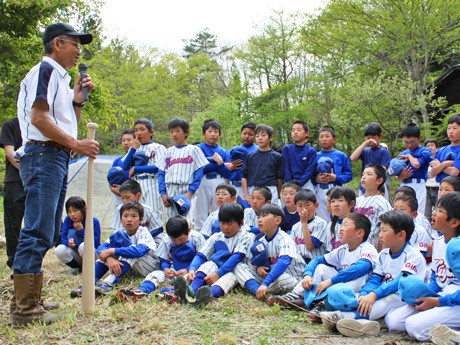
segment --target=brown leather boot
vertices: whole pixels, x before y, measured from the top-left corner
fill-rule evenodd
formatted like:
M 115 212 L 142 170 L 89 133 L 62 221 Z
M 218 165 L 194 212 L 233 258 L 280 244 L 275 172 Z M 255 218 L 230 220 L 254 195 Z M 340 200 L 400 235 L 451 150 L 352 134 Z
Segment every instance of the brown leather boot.
M 47 312 L 40 303 L 41 295 L 40 297 L 43 274 L 13 274 L 14 288 L 16 299 L 16 307 L 13 313 L 12 320 L 12 324 L 17 326 L 31 324 L 31 323 L 50 324 L 54 321 L 61 318 L 61 316 Z
M 41 298 L 40 303 L 45 310 L 47 311 L 54 310 L 59 308 L 59 303 L 55 302 L 44 302 Z M 13 288 L 13 295 L 10 302 L 10 312 L 11 314 L 15 311 L 16 307 L 16 298 L 15 291 Z M 42 275 L 43 277 L 43 273 L 39 274 L 35 275 L 37 276 Z M 13 280 L 13 275 L 11 275 L 11 279 Z M 42 281 L 41 279 L 41 283 L 42 285 Z M 41 291 L 40 293 L 41 296 Z M 41 290 L 41 286 L 40 289 Z

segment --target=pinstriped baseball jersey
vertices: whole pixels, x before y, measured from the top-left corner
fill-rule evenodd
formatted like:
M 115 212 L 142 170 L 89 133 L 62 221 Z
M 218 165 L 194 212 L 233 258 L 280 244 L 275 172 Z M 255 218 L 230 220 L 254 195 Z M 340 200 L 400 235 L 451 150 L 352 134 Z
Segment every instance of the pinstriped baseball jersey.
M 162 227 L 163 223 L 159 217 L 157 212 L 154 212 L 148 205 L 142 204 L 144 211 L 144 216 L 142 226 L 147 228 L 150 231 Z M 120 216 L 120 210 L 122 205 L 119 205 L 112 221 L 110 227 L 115 231 L 123 227 Z
M 165 171 L 165 181 L 166 185 L 172 184 L 187 185 L 192 184 L 194 172 L 208 164 L 208 161 L 200 148 L 194 145 L 186 145 L 181 147 L 173 146 L 167 149 L 165 159 L 159 162 L 158 163 L 158 169 Z
M 251 208 L 246 208 L 244 211 L 244 221 L 243 221 L 245 225 L 254 226 L 258 227 L 258 217 L 255 211 Z
M 236 235 L 231 237 L 225 237 L 224 233 L 220 232 L 213 235 L 208 239 L 203 247 L 200 251 L 205 257 L 209 260 L 214 253 L 216 252 L 215 247 L 216 242 L 223 242 L 227 247 L 229 252 L 232 254 L 236 252 L 239 252 L 247 255 L 251 241 L 251 237 L 247 231 L 240 229 Z
M 212 226 L 215 221 L 218 220 L 219 209 L 209 214 L 207 218 L 200 231 L 200 233 L 204 236 L 210 237 L 212 234 Z
M 415 225 L 413 234 L 412 235 L 410 239 L 410 245 L 421 252 L 426 252 L 429 244 L 432 240 L 431 239 L 423 228 L 417 224 L 413 224 Z
M 330 252 L 331 251 L 338 248 L 344 244 L 340 241 L 339 232 L 341 225 L 342 220 L 340 220 L 335 224 L 334 231 L 334 236 L 331 231 L 332 222 L 328 223 L 327 228 L 327 230 L 326 251 Z
M 399 255 L 395 256 L 391 255 L 389 248 L 384 248 L 379 254 L 373 273 L 383 277 L 382 284 L 393 281 L 401 272 L 407 272 L 417 276 L 424 281 L 426 277 L 426 261 L 420 251 L 409 245 L 406 245 Z
M 381 195 L 376 195 L 372 196 L 361 196 L 356 199 L 356 205 L 353 212 L 365 215 L 370 220 L 371 224 L 371 230 L 368 241 L 375 246 L 379 245 L 378 244 L 379 228 L 379 221 L 378 217 L 382 214 L 388 211 L 393 209 L 389 202 Z
M 157 174 L 141 173 L 136 175 L 132 178 L 140 183 L 142 194 L 141 203 L 149 205 L 154 210 L 163 213 L 163 204 L 159 192 L 158 179 Z M 147 157 L 149 157 L 148 164 L 158 167 L 159 162 L 164 161 L 166 154 L 166 149 L 163 145 L 153 142 L 141 145 L 135 152 L 144 152 Z
M 436 281 L 437 285 L 443 289 L 449 285 L 449 284 L 460 285 L 460 282 L 451 271 L 446 259 L 446 250 L 447 244 L 445 241 L 444 235 L 433 241 L 432 260 L 432 270 L 436 275 Z
M 171 246 L 172 242 L 169 236 L 165 236 L 165 237 L 160 243 L 155 253 L 156 256 L 163 260 L 172 261 L 171 254 Z M 198 232 L 192 229 L 189 234 L 189 240 L 194 246 L 197 253 L 205 244 L 205 240 L 203 236 Z
M 369 260 L 374 268 L 377 260 L 378 254 L 374 246 L 367 242 L 363 242 L 353 251 L 349 250 L 348 244 L 345 244 L 334 250 L 324 255 L 324 258 L 327 263 L 335 268 L 337 271 L 348 268 L 349 266 L 361 259 Z
M 326 250 L 327 232 L 328 230 L 326 221 L 316 215 L 312 220 L 308 222 L 308 229 L 312 237 L 314 237 L 322 243 L 321 247 L 310 250 L 306 247 L 303 235 L 302 224 L 299 222 L 293 225 L 292 230 L 290 236 L 294 241 L 297 247 L 298 251 L 303 258 L 313 259 L 317 256 L 321 256 L 325 254 Z
M 265 235 L 258 240 L 263 243 L 264 243 L 267 249 L 267 255 L 270 262 L 270 269 L 274 266 L 278 260 L 279 256 L 288 256 L 292 258 L 291 265 L 287 268 L 286 273 L 292 276 L 297 277 L 301 277 L 305 266 L 305 262 L 297 250 L 296 245 L 291 237 L 285 232 L 279 229 L 278 229 L 274 236 L 268 241 Z

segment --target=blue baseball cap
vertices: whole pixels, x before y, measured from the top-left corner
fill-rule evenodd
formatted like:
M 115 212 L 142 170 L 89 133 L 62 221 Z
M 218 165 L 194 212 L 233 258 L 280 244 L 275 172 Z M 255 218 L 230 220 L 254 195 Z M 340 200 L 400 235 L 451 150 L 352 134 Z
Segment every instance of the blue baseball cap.
M 327 296 L 328 292 L 327 293 L 328 289 L 327 289 L 320 294 L 318 295 L 315 294 L 315 290 L 316 290 L 318 284 L 316 283 L 314 283 L 311 290 L 307 291 L 305 291 L 304 296 L 304 302 L 307 308 L 311 308 L 310 307 L 313 301 L 315 301 L 323 299 Z
M 129 179 L 129 171 L 127 171 L 123 170 L 120 166 L 116 166 L 110 168 L 107 174 L 107 179 L 109 184 L 112 185 L 116 185 L 114 184 L 120 185 Z
M 349 311 L 356 310 L 359 304 L 355 293 L 352 288 L 348 285 L 344 283 L 338 283 L 333 285 L 327 289 L 327 297 L 325 302 L 325 306 L 327 310 L 332 311 L 336 310 L 345 311 Z
M 398 176 L 401 172 L 407 165 L 407 164 L 404 160 L 397 158 L 393 158 L 390 162 L 390 164 L 387 170 L 389 176 Z
M 133 155 L 134 165 L 139 166 L 143 166 L 147 165 L 150 159 L 149 155 L 148 157 L 145 151 L 138 151 Z
M 238 160 L 238 159 L 245 160 L 246 156 L 247 156 L 247 152 L 244 148 L 240 147 L 236 147 L 230 150 L 230 159 L 231 161 Z
M 128 234 L 124 231 L 119 230 L 119 231 L 114 232 L 109 238 L 110 246 L 113 248 L 121 248 L 128 247 L 132 245 L 132 242 Z
M 424 297 L 440 297 L 436 293 L 432 292 L 421 279 L 414 275 L 403 275 L 400 279 L 398 285 L 398 292 L 401 298 L 401 300 L 410 305 L 420 304 L 415 301 L 419 298 Z
M 329 157 L 320 157 L 317 162 L 316 171 L 317 174 L 324 173 L 331 173 L 332 169 L 334 168 L 334 164 L 332 159 Z
M 184 194 L 174 197 L 167 198 L 167 200 L 172 206 L 179 215 L 186 216 L 189 211 L 191 206 L 191 202 L 189 198 Z
M 455 275 L 457 279 L 460 279 L 460 239 L 459 237 L 455 237 L 450 240 L 447 245 L 446 250 L 446 259 L 451 271 Z
M 263 242 L 259 241 L 255 241 L 251 247 L 250 250 L 252 255 L 251 264 L 257 267 L 263 266 L 266 267 L 270 268 L 270 262 L 268 258 L 267 250 L 266 246 Z

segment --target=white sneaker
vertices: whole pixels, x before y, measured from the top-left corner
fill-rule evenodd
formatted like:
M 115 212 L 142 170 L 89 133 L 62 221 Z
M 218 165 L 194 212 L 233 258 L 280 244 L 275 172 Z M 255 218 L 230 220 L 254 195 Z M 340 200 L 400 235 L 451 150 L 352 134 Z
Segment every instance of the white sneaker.
M 460 343 L 460 334 L 454 330 L 446 326 L 441 324 L 436 325 L 431 327 L 429 333 L 430 339 L 434 344 L 439 345 L 452 345 Z
M 338 321 L 344 318 L 343 313 L 340 311 L 335 311 L 331 312 L 320 312 L 319 315 L 322 319 L 322 323 L 326 330 L 333 331 L 337 330 L 337 329 L 336 325 Z
M 337 322 L 336 326 L 338 331 L 343 335 L 349 337 L 356 337 L 368 335 L 373 336 L 378 336 L 380 331 L 380 324 L 376 321 L 372 321 L 364 319 L 342 319 Z

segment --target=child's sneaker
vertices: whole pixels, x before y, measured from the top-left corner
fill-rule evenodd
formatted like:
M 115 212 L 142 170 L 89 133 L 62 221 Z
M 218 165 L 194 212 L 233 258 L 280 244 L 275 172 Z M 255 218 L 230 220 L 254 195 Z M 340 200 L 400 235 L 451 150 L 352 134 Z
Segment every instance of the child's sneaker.
M 452 329 L 446 326 L 441 324 L 436 325 L 431 327 L 429 333 L 430 339 L 434 344 L 439 345 L 448 345 L 446 344 L 452 345 L 460 343 L 460 334 Z
M 168 301 L 169 304 L 171 304 L 175 303 L 179 301 L 179 297 L 177 295 L 174 290 L 170 290 L 172 291 L 165 291 L 163 294 L 163 299 L 167 301 Z
M 126 301 L 130 300 L 135 302 L 139 300 L 140 299 L 145 299 L 148 295 L 147 293 L 142 290 L 138 289 L 120 289 L 116 291 L 115 295 L 119 298 Z
M 291 307 L 291 308 L 296 306 L 301 307 L 305 307 L 305 304 L 303 299 L 299 296 L 291 292 L 284 295 L 273 295 L 269 297 L 267 303 L 269 306 L 273 306 L 275 304 L 286 307 Z
M 346 319 L 339 320 L 336 325 L 338 331 L 343 335 L 349 337 L 356 337 L 368 335 L 374 336 L 378 336 L 380 331 L 380 324 L 376 321 L 372 321 L 365 319 L 352 319 L 344 318 Z
M 338 321 L 344 318 L 343 313 L 340 311 L 334 311 L 332 312 L 320 312 L 319 315 L 321 317 L 323 325 L 324 326 L 326 330 L 333 331 L 337 330 L 337 329 L 336 325 Z
M 180 276 L 176 278 L 174 286 L 175 293 L 179 296 L 180 300 L 182 303 L 186 303 L 190 300 L 192 303 L 194 299 L 194 294 L 193 290 L 189 285 L 184 277 Z
M 82 285 L 80 285 L 76 288 L 71 290 L 70 295 L 73 298 L 82 297 Z
M 201 287 L 197 290 L 197 292 L 196 296 L 193 302 L 189 301 L 190 304 L 194 306 L 203 306 L 209 303 L 211 296 L 210 287 L 206 285 Z
M 103 282 L 103 283 L 96 285 L 95 290 L 96 296 L 106 295 L 106 294 L 110 293 L 113 289 L 113 285 L 109 283 Z
M 321 320 L 320 313 L 324 311 L 325 311 L 325 303 L 324 298 L 323 300 L 317 301 L 314 305 L 314 306 L 307 315 L 314 323 L 322 323 L 322 318 Z

